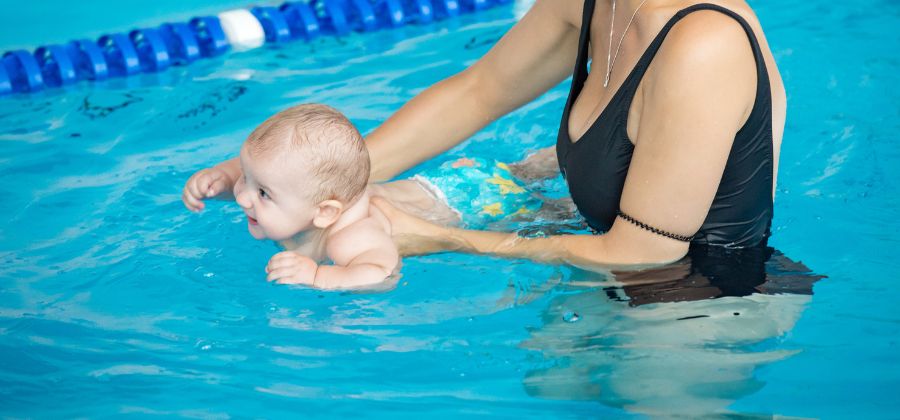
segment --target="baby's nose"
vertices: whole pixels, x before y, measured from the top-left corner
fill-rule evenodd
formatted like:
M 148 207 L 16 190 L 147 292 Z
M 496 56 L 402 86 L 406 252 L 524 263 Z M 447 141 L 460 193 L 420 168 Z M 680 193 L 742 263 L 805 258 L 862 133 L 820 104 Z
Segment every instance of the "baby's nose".
M 252 202 L 249 195 L 244 191 L 235 191 L 235 200 L 239 206 L 245 209 L 252 207 Z

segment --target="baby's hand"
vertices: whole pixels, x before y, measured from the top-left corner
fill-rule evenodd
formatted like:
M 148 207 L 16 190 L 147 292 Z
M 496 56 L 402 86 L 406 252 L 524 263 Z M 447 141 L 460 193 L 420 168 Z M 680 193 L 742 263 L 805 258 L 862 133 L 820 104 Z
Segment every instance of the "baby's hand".
M 266 267 L 267 277 L 267 281 L 274 281 L 280 284 L 301 284 L 315 286 L 314 282 L 318 266 L 315 261 L 305 256 L 293 251 L 284 251 L 273 256 Z
M 182 200 L 185 206 L 191 211 L 198 212 L 204 209 L 204 205 L 203 200 L 221 195 L 231 196 L 234 182 L 225 171 L 217 167 L 213 167 L 200 170 L 193 174 L 187 181 L 184 187 L 182 195 Z

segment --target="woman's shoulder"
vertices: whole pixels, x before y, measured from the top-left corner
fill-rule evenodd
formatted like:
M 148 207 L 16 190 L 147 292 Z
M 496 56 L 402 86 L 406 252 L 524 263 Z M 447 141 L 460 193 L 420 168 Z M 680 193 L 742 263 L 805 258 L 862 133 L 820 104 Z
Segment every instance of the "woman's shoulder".
M 658 68 L 665 68 L 669 71 L 681 69 L 691 73 L 702 72 L 704 68 L 714 68 L 719 71 L 734 71 L 732 75 L 739 78 L 744 77 L 750 82 L 756 73 L 754 54 L 747 31 L 735 18 L 719 11 L 710 9 L 702 9 L 691 12 L 673 25 L 661 46 L 654 61 L 658 63 Z M 747 9 L 741 13 L 753 13 Z
M 745 119 L 754 102 L 757 82 L 757 68 L 754 53 L 746 31 L 733 17 L 718 11 L 706 9 L 692 12 L 678 21 L 666 36 L 643 80 L 644 93 L 653 98 L 652 103 L 660 109 L 677 109 L 696 108 L 719 114 L 720 119 L 735 119 L 735 124 Z M 706 108 L 710 104 L 717 104 L 713 109 Z

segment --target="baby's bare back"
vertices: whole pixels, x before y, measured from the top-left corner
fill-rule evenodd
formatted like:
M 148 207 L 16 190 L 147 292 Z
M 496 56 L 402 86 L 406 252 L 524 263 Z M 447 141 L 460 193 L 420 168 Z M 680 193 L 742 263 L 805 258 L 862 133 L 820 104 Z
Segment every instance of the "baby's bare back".
M 418 182 L 414 180 L 402 180 L 370 185 L 369 189 L 372 195 L 383 197 L 400 210 L 437 224 L 446 225 L 457 225 L 461 222 L 459 215 L 442 200 L 433 193 L 427 190 Z

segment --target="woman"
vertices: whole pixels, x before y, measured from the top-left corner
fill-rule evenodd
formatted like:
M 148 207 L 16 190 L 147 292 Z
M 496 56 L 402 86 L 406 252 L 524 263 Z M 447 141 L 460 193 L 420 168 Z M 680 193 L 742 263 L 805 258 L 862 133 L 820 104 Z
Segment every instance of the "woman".
M 701 4 L 688 0 L 537 0 L 531 10 L 482 58 L 466 70 L 439 83 L 414 98 L 367 137 L 375 181 L 385 180 L 460 143 L 485 125 L 537 97 L 566 78 L 575 64 L 572 87 L 563 114 L 555 154 L 545 149 L 529 159 L 548 161 L 562 170 L 577 208 L 593 229 L 604 234 L 521 238 L 514 234 L 466 230 L 437 226 L 398 211 L 382 200 L 375 203 L 393 221 L 395 238 L 406 255 L 450 250 L 593 267 L 668 263 L 684 257 L 689 249 L 765 247 L 769 233 L 778 159 L 785 118 L 786 97 L 776 65 L 754 14 L 743 0 L 724 0 Z M 587 72 L 587 58 L 592 58 L 591 72 Z

